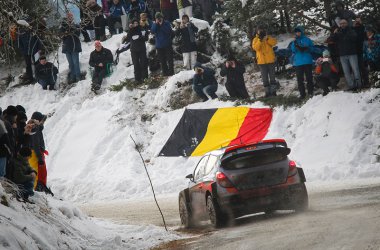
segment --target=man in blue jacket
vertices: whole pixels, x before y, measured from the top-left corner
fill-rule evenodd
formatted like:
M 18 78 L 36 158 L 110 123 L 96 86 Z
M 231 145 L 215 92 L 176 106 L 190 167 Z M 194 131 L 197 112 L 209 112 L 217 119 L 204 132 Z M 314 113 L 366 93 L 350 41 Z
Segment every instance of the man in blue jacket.
M 291 49 L 294 56 L 293 62 L 293 66 L 295 67 L 297 79 L 298 87 L 300 94 L 300 98 L 303 99 L 306 97 L 304 82 L 304 76 L 306 76 L 308 96 L 312 96 L 314 87 L 313 82 L 312 68 L 313 60 L 312 56 L 311 51 L 314 46 L 312 40 L 305 36 L 303 27 L 297 26 L 294 31 L 296 36 L 295 40 L 291 44 Z
M 151 33 L 155 34 L 156 39 L 156 43 L 155 43 L 159 58 L 161 66 L 162 74 L 165 76 L 170 76 L 174 74 L 173 50 L 172 45 L 172 29 L 170 23 L 164 19 L 164 17 L 161 12 L 157 12 L 155 16 L 155 21 L 152 26 Z
M 62 53 L 66 54 L 66 57 L 68 61 L 69 65 L 70 74 L 69 75 L 69 84 L 74 83 L 80 81 L 81 79 L 79 59 L 79 53 L 82 51 L 80 39 L 79 40 L 80 32 L 80 27 L 76 23 L 75 25 L 72 12 L 67 14 L 67 19 L 62 22 L 60 29 L 60 33 L 63 41 L 62 48 Z
M 217 91 L 218 85 L 217 81 L 214 75 L 215 75 L 215 71 L 213 69 L 202 66 L 201 63 L 197 62 L 194 67 L 195 74 L 193 80 L 193 89 L 196 93 L 204 102 L 209 100 L 210 99 L 206 96 L 208 95 L 213 99 L 218 98 L 218 96 L 214 93 Z
M 119 0 L 113 0 L 110 9 L 110 14 L 108 18 L 107 18 L 109 30 L 111 34 L 112 35 L 116 34 L 115 24 L 118 22 L 119 22 L 121 26 L 122 23 L 121 18 L 122 15 L 126 15 L 127 13 L 127 7 L 124 3 Z M 122 31 L 121 27 L 120 29 L 119 27 L 119 33 L 123 32 Z

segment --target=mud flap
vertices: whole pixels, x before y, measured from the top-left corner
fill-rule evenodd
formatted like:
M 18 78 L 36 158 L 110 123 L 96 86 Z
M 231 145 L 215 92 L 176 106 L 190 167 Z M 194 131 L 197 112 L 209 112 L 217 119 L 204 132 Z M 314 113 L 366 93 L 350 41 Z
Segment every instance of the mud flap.
M 298 168 L 297 166 L 297 170 L 300 177 L 301 182 L 304 182 L 302 183 L 306 182 L 306 178 L 304 172 L 302 168 Z

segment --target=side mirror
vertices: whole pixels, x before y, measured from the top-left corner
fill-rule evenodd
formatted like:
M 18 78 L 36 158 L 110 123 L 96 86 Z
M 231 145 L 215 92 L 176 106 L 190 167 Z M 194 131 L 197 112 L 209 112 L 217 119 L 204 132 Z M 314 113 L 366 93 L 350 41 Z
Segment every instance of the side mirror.
M 193 174 L 190 174 L 185 177 L 189 179 L 192 181 L 193 181 L 194 177 L 193 178 Z

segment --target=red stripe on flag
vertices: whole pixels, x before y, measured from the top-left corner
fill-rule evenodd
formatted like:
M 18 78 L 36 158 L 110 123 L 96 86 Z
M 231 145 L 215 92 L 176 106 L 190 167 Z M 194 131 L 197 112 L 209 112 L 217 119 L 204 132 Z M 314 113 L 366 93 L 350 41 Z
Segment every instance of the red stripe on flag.
M 268 108 L 263 108 L 259 109 L 255 108 L 251 108 L 247 114 L 243 123 L 240 128 L 239 132 L 236 138 L 231 141 L 229 145 L 235 145 L 253 143 L 261 141 L 266 135 L 268 131 L 272 118 L 272 109 Z

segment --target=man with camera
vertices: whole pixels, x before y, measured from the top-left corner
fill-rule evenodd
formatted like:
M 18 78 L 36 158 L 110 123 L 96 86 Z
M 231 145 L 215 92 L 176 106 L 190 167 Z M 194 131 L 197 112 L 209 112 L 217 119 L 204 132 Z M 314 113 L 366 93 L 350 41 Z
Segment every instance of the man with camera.
M 225 85 L 228 92 L 231 97 L 234 98 L 246 99 L 250 97 L 249 96 L 245 85 L 244 78 L 243 74 L 245 73 L 245 69 L 244 65 L 238 62 L 237 61 L 233 55 L 229 55 L 226 62 L 225 63 L 222 67 L 220 74 L 223 78 L 225 76 L 227 77 L 227 81 Z
M 357 47 L 357 40 L 358 38 L 356 32 L 352 28 L 348 26 L 348 21 L 344 19 L 340 19 L 340 27 L 335 29 L 334 33 L 331 37 L 333 41 L 337 43 L 338 51 L 339 49 L 340 60 L 348 87 L 347 91 L 355 91 L 361 88 L 362 83 L 361 82 L 361 78 L 359 66 L 358 62 Z M 354 76 L 354 79 L 351 74 L 351 69 Z
M 300 99 L 304 99 L 306 96 L 304 81 L 304 76 L 306 76 L 308 96 L 313 96 L 314 87 L 312 70 L 313 60 L 312 56 L 311 51 L 314 46 L 312 40 L 305 35 L 303 27 L 297 26 L 294 31 L 296 36 L 294 41 L 291 44 L 291 49 L 294 56 L 293 65 L 295 67 L 297 79 L 298 87 L 300 94 Z
M 193 89 L 196 93 L 204 102 L 209 100 L 208 95 L 213 99 L 218 98 L 218 96 L 214 93 L 217 91 L 218 85 L 217 81 L 214 75 L 215 75 L 215 71 L 213 69 L 202 66 L 201 63 L 197 62 L 194 67 L 195 74 L 193 78 Z
M 259 65 L 264 86 L 265 90 L 265 97 L 276 96 L 276 90 L 277 86 L 275 78 L 275 64 L 274 66 L 275 58 L 275 54 L 272 48 L 277 44 L 277 40 L 271 36 L 267 35 L 267 33 L 264 27 L 259 26 L 255 37 L 252 42 L 252 47 L 256 52 L 257 64 Z
M 170 23 L 164 19 L 163 13 L 157 12 L 155 16 L 155 21 L 152 26 L 151 31 L 152 34 L 155 34 L 156 40 L 155 44 L 160 62 L 161 66 L 162 74 L 165 76 L 170 76 L 174 75 L 174 67 L 172 41 L 172 34 L 173 32 Z

